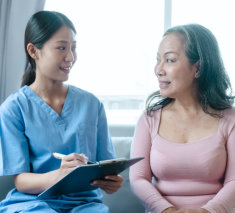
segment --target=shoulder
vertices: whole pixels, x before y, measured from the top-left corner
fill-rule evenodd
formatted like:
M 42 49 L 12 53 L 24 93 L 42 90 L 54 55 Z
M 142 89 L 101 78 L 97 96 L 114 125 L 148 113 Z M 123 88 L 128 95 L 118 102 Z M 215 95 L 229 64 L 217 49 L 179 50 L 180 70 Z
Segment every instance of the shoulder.
M 222 117 L 225 122 L 230 122 L 235 123 L 235 109 L 233 106 L 232 108 L 226 109 L 223 111 L 222 112 L 222 116 L 224 117 Z
M 223 112 L 223 113 L 226 117 L 226 115 L 231 115 L 235 116 L 235 108 L 233 107 L 231 108 L 225 109 Z
M 77 87 L 72 85 L 69 85 L 69 89 L 74 97 L 75 98 L 84 99 L 96 102 L 100 102 L 98 98 L 92 93 Z
M 235 108 L 231 108 L 227 109 L 223 111 L 222 112 L 222 116 L 221 121 L 222 119 L 223 130 L 227 131 L 225 132 L 229 132 L 234 129 L 235 129 Z
M 147 112 L 146 110 L 142 112 L 142 113 L 138 121 L 138 123 L 140 123 L 150 126 L 148 127 L 153 126 L 160 120 L 162 110 L 161 108 L 153 111 Z
M 103 108 L 103 105 L 99 99 L 93 94 L 92 93 L 79 88 L 71 85 L 69 85 L 69 88 L 71 96 L 73 103 L 77 105 L 82 107 L 82 106 L 88 109 L 89 110 L 91 110 Z
M 26 86 L 22 88 L 21 88 L 13 93 L 9 96 L 7 98 L 1 105 L 0 108 L 0 114 L 2 115 L 7 112 L 10 113 L 14 111 L 16 111 L 20 109 L 21 107 L 25 107 L 28 100 L 26 93 L 27 88 Z

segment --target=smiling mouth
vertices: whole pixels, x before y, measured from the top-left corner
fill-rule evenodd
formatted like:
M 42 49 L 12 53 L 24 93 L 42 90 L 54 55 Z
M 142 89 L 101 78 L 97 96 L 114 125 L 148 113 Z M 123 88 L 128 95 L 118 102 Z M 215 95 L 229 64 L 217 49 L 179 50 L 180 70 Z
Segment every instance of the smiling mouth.
M 65 73 L 69 73 L 72 67 L 60 67 L 61 70 Z
M 159 85 L 160 89 L 163 89 L 168 88 L 171 83 L 172 82 L 164 81 L 159 81 Z

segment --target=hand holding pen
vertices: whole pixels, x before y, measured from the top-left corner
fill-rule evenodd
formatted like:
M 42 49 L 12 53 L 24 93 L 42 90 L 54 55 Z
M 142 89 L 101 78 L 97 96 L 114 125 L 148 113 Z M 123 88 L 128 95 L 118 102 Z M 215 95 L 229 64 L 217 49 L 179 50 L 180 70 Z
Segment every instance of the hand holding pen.
M 65 155 L 57 153 L 53 153 L 53 156 L 58 159 L 61 159 L 61 163 L 60 167 L 59 172 L 61 176 L 62 177 L 76 168 L 77 166 L 87 164 L 88 162 L 88 158 L 83 154 L 72 153 L 67 155 Z M 89 163 L 91 163 L 90 161 Z
M 119 175 L 108 175 L 110 176 L 105 176 L 105 180 L 96 180 L 92 181 L 91 185 L 93 185 L 99 187 L 105 191 L 106 193 L 110 193 L 111 194 L 115 192 L 122 186 L 123 178 Z M 76 161 L 78 159 L 80 162 L 79 166 L 80 165 L 87 163 L 88 164 L 94 164 L 94 162 L 88 161 L 88 158 L 83 154 L 77 155 L 79 154 L 73 153 L 68 155 L 64 155 L 59 153 L 55 153 L 54 151 L 53 156 L 58 159 L 62 159 L 61 166 L 62 167 L 58 170 L 69 172 L 65 170 L 64 169 L 62 164 L 64 163 L 62 162 L 68 159 L 72 159 L 69 157 L 76 157 Z M 70 171 L 77 167 L 73 167 L 75 168 L 70 169 Z
M 52 155 L 57 159 L 61 159 L 66 156 L 66 155 L 59 153 L 55 152 L 54 151 Z M 93 164 L 96 162 L 88 161 L 88 159 L 83 153 L 81 154 L 80 155 L 80 156 L 85 157 L 87 160 L 86 164 Z M 82 162 L 84 162 L 83 159 Z M 73 154 L 75 154 L 74 152 Z

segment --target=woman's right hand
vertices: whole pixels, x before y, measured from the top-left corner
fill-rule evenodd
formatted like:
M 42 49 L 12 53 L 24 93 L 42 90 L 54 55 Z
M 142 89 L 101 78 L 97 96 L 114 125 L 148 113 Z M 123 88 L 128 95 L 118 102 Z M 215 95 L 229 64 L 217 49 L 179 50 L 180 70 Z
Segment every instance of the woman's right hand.
M 173 213 L 177 211 L 178 210 L 174 207 L 170 207 L 162 211 L 162 213 Z
M 76 168 L 77 166 L 82 165 L 87 163 L 88 159 L 84 154 L 80 154 L 72 153 L 73 154 L 66 155 L 62 158 L 60 168 L 56 170 L 45 173 L 32 173 L 28 172 L 15 175 L 15 185 L 18 191 L 22 192 L 23 193 L 34 194 L 38 194 L 57 182 L 59 180 L 67 174 Z
M 72 153 L 67 155 L 66 155 L 62 158 L 61 163 L 59 170 L 59 175 L 61 178 L 73 170 L 78 166 L 80 165 L 87 164 L 88 160 L 88 158 L 83 154 Z

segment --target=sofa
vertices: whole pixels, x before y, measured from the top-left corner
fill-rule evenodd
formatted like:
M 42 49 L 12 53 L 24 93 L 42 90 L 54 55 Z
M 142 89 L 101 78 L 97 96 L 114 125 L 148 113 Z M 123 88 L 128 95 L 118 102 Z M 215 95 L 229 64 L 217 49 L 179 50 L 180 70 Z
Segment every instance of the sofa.
M 133 194 L 131 191 L 129 181 L 129 170 L 124 170 L 121 174 L 124 179 L 123 184 L 123 186 L 116 193 L 112 194 L 106 194 L 104 191 L 103 201 L 110 209 L 110 213 L 144 213 L 145 211 L 141 204 L 140 204 L 138 200 Z M 117 157 L 124 157 L 129 158 L 129 156 L 130 146 L 132 141 L 132 137 L 113 137 L 112 140 L 116 151 Z M 14 187 L 13 178 L 12 176 L 2 176 L 4 177 L 0 177 L 0 200 L 2 200 L 6 195 L 8 191 Z
M 129 178 L 129 169 L 121 173 L 121 174 L 124 179 L 122 188 L 120 189 L 115 193 L 111 195 L 108 194 L 108 195 L 104 192 L 103 202 L 108 206 L 109 206 L 110 210 L 111 213 L 144 213 L 145 211 L 143 207 L 133 193 L 131 192 Z M 117 157 L 122 157 L 129 158 L 130 152 L 130 146 L 132 141 L 132 137 L 113 137 L 113 141 L 114 147 L 116 151 Z

